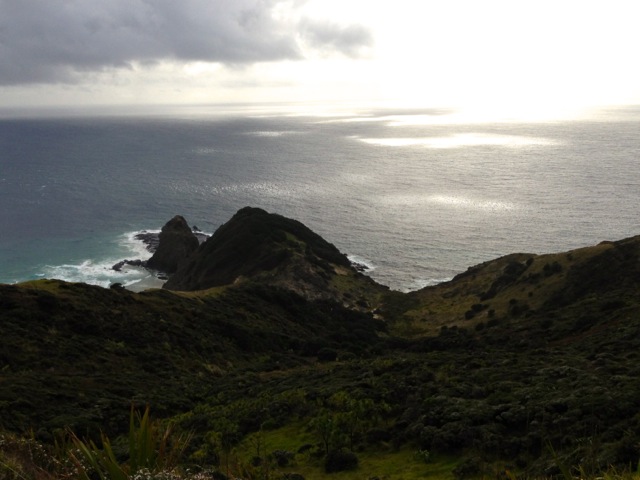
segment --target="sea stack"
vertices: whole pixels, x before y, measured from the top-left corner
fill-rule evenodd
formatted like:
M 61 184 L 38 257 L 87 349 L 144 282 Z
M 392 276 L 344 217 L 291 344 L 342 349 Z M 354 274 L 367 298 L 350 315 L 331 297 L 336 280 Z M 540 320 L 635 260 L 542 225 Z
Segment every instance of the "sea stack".
M 198 248 L 199 244 L 198 239 L 182 216 L 177 215 L 163 226 L 159 236 L 159 243 L 157 249 L 151 258 L 147 261 L 147 267 L 153 269 L 161 271 L 168 274 L 172 274 L 177 270 L 180 263 L 193 253 Z

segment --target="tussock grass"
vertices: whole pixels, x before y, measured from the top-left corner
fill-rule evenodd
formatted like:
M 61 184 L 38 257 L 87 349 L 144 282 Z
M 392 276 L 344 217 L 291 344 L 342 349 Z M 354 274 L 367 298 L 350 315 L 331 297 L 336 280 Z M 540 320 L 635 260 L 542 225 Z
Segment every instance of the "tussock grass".
M 77 477 L 81 480 L 91 480 L 97 475 L 102 480 L 130 480 L 138 471 L 155 472 L 171 472 L 177 467 L 183 459 L 185 450 L 190 440 L 189 435 L 173 436 L 171 427 L 162 428 L 160 424 L 150 418 L 149 406 L 141 415 L 132 405 L 130 414 L 127 459 L 124 463 L 117 458 L 110 440 L 106 435 L 101 434 L 101 447 L 91 440 L 81 440 L 75 433 L 70 432 L 71 442 L 75 448 L 68 452 L 77 469 Z

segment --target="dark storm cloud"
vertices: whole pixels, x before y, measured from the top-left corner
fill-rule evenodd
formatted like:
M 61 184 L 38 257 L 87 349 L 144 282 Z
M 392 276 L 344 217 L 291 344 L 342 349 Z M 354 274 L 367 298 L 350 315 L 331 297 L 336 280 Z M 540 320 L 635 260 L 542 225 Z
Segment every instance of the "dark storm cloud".
M 236 64 L 303 58 L 297 39 L 303 38 L 307 45 L 324 50 L 329 49 L 352 56 L 371 39 L 365 28 L 352 26 L 342 27 L 307 21 L 295 25 L 271 15 L 278 0 L 0 0 L 0 84 L 8 85 L 26 83 L 73 81 L 79 74 L 128 67 L 135 63 L 150 64 L 165 60 L 190 61 L 196 60 Z

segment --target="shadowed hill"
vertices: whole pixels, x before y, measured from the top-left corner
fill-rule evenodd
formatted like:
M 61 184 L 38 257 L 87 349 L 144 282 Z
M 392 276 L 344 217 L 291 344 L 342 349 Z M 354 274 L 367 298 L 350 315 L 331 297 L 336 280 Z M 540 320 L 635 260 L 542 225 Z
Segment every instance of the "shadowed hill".
M 354 304 L 353 296 L 345 298 L 343 289 L 336 287 L 336 277 L 341 276 L 350 278 L 372 292 L 381 292 L 385 289 L 355 270 L 346 256 L 335 247 L 300 222 L 256 208 L 246 207 L 237 212 L 228 222 L 223 225 L 186 260 L 164 285 L 165 289 L 183 291 L 196 291 L 218 286 L 240 283 L 249 280 L 280 287 L 293 291 L 309 299 L 324 298 Z

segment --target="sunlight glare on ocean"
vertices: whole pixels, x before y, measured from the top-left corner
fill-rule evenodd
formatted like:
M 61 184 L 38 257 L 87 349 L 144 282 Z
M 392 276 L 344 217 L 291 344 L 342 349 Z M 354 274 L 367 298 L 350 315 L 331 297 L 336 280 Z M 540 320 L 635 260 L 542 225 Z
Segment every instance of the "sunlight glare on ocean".
M 373 267 L 368 274 L 394 289 L 407 290 L 446 280 L 470 266 L 515 251 L 537 253 L 559 251 L 640 234 L 640 135 L 640 107 L 610 108 L 572 119 L 492 120 L 445 109 L 364 109 L 318 105 L 309 107 L 199 107 L 123 115 L 0 118 L 0 282 L 12 282 L 52 276 L 73 281 L 84 281 L 105 286 L 115 281 L 129 283 L 144 279 L 145 271 L 116 274 L 109 267 L 119 260 L 143 255 L 124 236 L 143 230 L 157 230 L 177 213 L 204 231 L 213 232 L 243 206 L 253 206 L 298 219 L 349 255 Z

